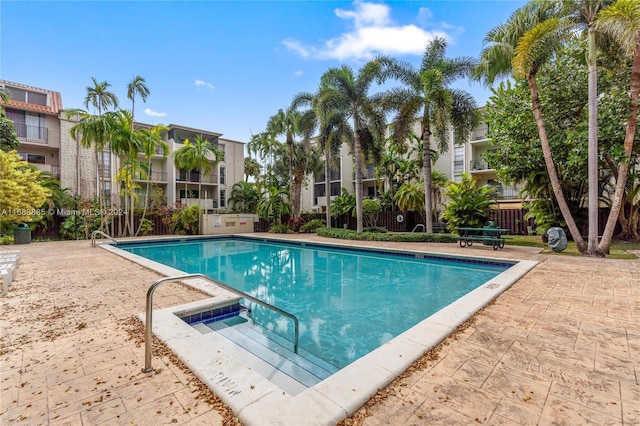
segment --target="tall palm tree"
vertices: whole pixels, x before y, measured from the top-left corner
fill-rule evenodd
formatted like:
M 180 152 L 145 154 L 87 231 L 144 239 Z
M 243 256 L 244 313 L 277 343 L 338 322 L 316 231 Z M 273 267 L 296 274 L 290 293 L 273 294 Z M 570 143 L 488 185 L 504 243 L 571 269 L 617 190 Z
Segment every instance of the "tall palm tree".
M 193 143 L 186 139 L 183 146 L 174 153 L 174 163 L 177 168 L 189 171 L 198 171 L 204 174 L 210 174 L 213 169 L 216 168 L 220 161 L 224 160 L 223 154 L 217 145 L 213 144 L 206 139 L 203 139 L 201 135 L 196 135 Z M 199 199 L 201 196 L 202 176 L 200 176 L 198 189 Z M 187 187 L 185 180 L 185 193 Z
M 620 162 L 612 206 L 599 247 L 605 253 L 609 252 L 611 241 L 616 223 L 621 207 L 629 171 L 629 166 L 635 137 L 640 93 L 640 4 L 635 0 L 619 0 L 612 5 L 601 11 L 596 25 L 597 29 L 604 31 L 613 36 L 633 59 L 629 94 L 630 102 L 624 141 L 624 160 Z
M 95 77 L 91 77 L 93 86 L 86 86 L 86 95 L 84 101 L 85 108 L 89 108 L 90 105 L 97 109 L 99 120 L 101 119 L 103 112 L 107 110 L 111 107 L 118 108 L 118 98 L 113 92 L 109 90 L 110 84 L 106 81 L 98 82 Z M 101 183 L 100 178 L 100 168 L 99 153 L 103 151 L 108 145 L 109 141 L 109 134 L 102 134 L 100 138 L 95 140 L 93 145 L 95 153 L 96 173 L 96 179 L 97 191 L 100 203 L 101 210 L 103 211 L 106 203 L 104 191 L 104 187 Z M 88 147 L 85 142 L 84 146 Z
M 507 22 L 491 30 L 485 38 L 480 65 L 477 70 L 477 76 L 488 84 L 492 84 L 496 78 L 507 76 L 511 74 L 525 78 L 530 89 L 532 110 L 535 118 L 544 158 L 551 185 L 562 215 L 577 246 L 581 253 L 585 252 L 586 246 L 565 199 L 552 155 L 541 110 L 536 78 L 538 72 L 542 65 L 550 59 L 562 39 L 560 29 L 563 24 L 558 17 L 563 15 L 562 9 L 565 5 L 561 2 L 530 2 L 513 13 Z
M 288 165 L 289 187 L 289 199 L 293 200 L 294 181 L 293 162 L 295 136 L 300 134 L 300 127 L 301 113 L 291 106 L 285 111 L 281 109 L 277 113 L 269 119 L 266 127 L 266 131 L 276 137 L 279 135 L 284 135 L 288 151 Z M 295 212 L 292 214 L 295 216 Z
M 431 233 L 433 229 L 431 165 L 431 137 L 434 136 L 441 152 L 448 150 L 449 134 L 449 126 L 453 126 L 456 142 L 462 143 L 468 134 L 477 126 L 479 119 L 476 102 L 467 92 L 449 87 L 455 81 L 469 76 L 477 64 L 474 59 L 465 57 L 450 59 L 445 57 L 447 43 L 445 39 L 436 37 L 427 44 L 420 67 L 416 69 L 410 64 L 397 61 L 390 61 L 386 63 L 385 75 L 398 79 L 407 87 L 397 92 L 398 97 L 402 102 L 394 121 L 394 139 L 403 140 L 411 135 L 414 123 L 419 119 L 423 151 L 422 166 L 424 174 L 425 226 L 427 233 Z
M 138 227 L 136 231 L 135 236 L 139 234 L 145 218 L 147 210 L 150 190 L 150 181 L 152 180 L 152 176 L 150 176 L 152 158 L 160 148 L 163 158 L 168 155 L 169 148 L 167 143 L 162 138 L 162 134 L 170 129 L 169 128 L 160 124 L 148 129 L 140 129 L 141 136 L 140 139 L 142 143 L 142 152 L 147 160 L 146 170 L 143 171 L 143 175 L 146 175 L 146 184 L 145 199 L 143 209 L 143 213 Z
M 382 60 L 378 58 L 367 63 L 356 73 L 349 67 L 345 65 L 339 68 L 330 68 L 321 78 L 322 95 L 320 101 L 320 108 L 324 111 L 333 111 L 331 118 L 337 128 L 346 129 L 345 124 L 353 123 L 349 130 L 349 135 L 345 135 L 343 141 L 349 143 L 354 157 L 357 231 L 360 234 L 363 230 L 363 211 L 362 162 L 365 157 L 379 153 L 377 147 L 381 145 L 384 139 L 385 123 L 385 114 L 382 107 L 386 94 L 382 92 L 371 96 L 369 92 L 373 83 L 381 80 L 382 74 Z
M 127 88 L 127 96 L 132 102 L 131 116 L 135 118 L 135 99 L 136 95 L 140 96 L 143 102 L 147 102 L 146 101 L 150 93 L 150 91 L 146 84 L 146 80 L 141 76 L 137 75 L 128 83 Z M 133 119 L 132 124 L 133 126 Z
M 316 138 L 316 142 L 320 152 L 324 153 L 324 158 L 326 223 L 328 228 L 331 228 L 331 171 L 339 166 L 338 161 L 342 143 L 347 140 L 353 135 L 350 125 L 346 122 L 338 111 L 331 109 L 327 109 L 325 103 L 321 102 L 323 95 L 322 85 L 316 93 L 303 92 L 298 94 L 292 102 L 292 106 L 297 108 L 302 106 L 306 106 L 310 108 L 307 118 L 313 116 L 312 125 L 305 125 L 305 137 L 309 137 L 310 130 L 315 130 L 317 125 L 318 130 L 318 134 Z

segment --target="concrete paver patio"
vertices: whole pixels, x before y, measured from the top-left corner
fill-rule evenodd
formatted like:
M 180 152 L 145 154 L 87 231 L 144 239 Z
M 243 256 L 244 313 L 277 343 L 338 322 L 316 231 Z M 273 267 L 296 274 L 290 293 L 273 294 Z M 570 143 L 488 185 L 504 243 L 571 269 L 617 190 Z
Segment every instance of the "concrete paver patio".
M 469 326 L 441 344 L 428 359 L 396 380 L 344 423 L 372 425 L 453 424 L 613 424 L 640 425 L 640 261 L 597 259 L 540 255 L 536 249 L 511 246 L 495 253 L 490 247 L 461 248 L 452 244 L 420 244 L 352 242 L 356 244 L 493 257 L 532 259 L 542 262 L 476 316 Z M 139 324 L 131 317 L 144 310 L 146 288 L 160 276 L 140 266 L 98 248 L 92 249 L 88 240 L 17 245 L 23 254 L 17 277 L 7 296 L 0 298 L 0 424 L 54 425 L 131 424 L 233 424 L 233 415 L 200 392 L 194 375 L 181 369 L 171 357 L 165 354 L 154 362 L 163 367 L 152 374 L 141 374 L 144 352 L 139 339 Z M 155 307 L 166 307 L 202 299 L 202 294 L 179 284 L 169 283 L 155 291 Z M 337 242 L 314 236 L 295 235 L 293 239 Z

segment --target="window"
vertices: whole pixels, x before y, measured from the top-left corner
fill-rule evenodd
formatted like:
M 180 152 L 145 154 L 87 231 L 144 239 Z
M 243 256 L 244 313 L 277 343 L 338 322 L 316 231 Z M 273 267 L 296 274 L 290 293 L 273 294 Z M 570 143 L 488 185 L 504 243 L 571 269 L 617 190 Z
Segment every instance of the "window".
M 13 101 L 28 103 L 37 105 L 46 106 L 47 104 L 47 95 L 44 93 L 35 92 L 17 88 L 9 87 L 5 87 L 7 92 Z
M 220 190 L 220 207 L 222 208 L 226 207 L 226 190 L 222 189 L 224 190 Z
M 46 156 L 41 154 L 33 154 L 21 153 L 19 154 L 21 158 L 29 163 L 34 164 L 46 164 Z
M 15 129 L 18 137 L 29 140 L 47 140 L 47 129 L 45 125 L 45 116 L 42 114 L 35 113 L 6 108 L 6 112 L 7 118 L 14 122 Z
M 219 168 L 220 172 L 220 184 L 226 184 L 226 171 L 225 167 L 221 167 Z
M 102 180 L 101 183 L 102 192 L 104 196 L 105 203 L 109 206 L 111 205 L 111 181 L 109 180 Z
M 464 171 L 464 146 L 454 147 L 454 174 L 463 173 Z
M 99 175 L 104 178 L 111 178 L 111 155 L 108 151 L 103 151 L 98 153 L 99 169 Z

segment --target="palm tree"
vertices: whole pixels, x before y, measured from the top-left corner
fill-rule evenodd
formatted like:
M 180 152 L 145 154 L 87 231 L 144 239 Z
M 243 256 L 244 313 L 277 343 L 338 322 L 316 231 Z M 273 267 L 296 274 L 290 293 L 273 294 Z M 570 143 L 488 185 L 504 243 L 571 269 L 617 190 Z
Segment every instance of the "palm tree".
M 389 61 L 386 65 L 385 75 L 399 79 L 407 88 L 397 92 L 398 98 L 403 100 L 393 125 L 395 139 L 403 140 L 410 136 L 415 122 L 420 121 L 421 133 L 420 137 L 423 147 L 422 167 L 424 172 L 425 226 L 427 234 L 433 232 L 431 164 L 431 137 L 434 136 L 439 145 L 439 152 L 447 152 L 449 139 L 449 125 L 453 126 L 456 142 L 462 143 L 466 137 L 477 125 L 479 119 L 476 102 L 468 92 L 448 87 L 457 80 L 469 76 L 476 65 L 476 61 L 471 58 L 459 58 L 449 59 L 445 57 L 447 43 L 445 39 L 436 37 L 428 43 L 419 70 L 407 63 L 396 61 Z
M 562 16 L 563 2 L 531 2 L 514 12 L 506 23 L 491 30 L 484 39 L 485 47 L 481 54 L 481 62 L 476 75 L 490 85 L 498 77 L 503 77 L 512 73 L 516 76 L 525 78 L 530 89 L 532 110 L 535 118 L 544 158 L 551 185 L 562 215 L 577 246 L 581 253 L 585 252 L 586 246 L 573 217 L 564 195 L 552 155 L 541 109 L 536 79 L 537 73 L 543 64 L 551 58 L 561 39 L 560 29 L 563 24 L 557 16 Z
M 146 84 L 146 80 L 141 76 L 137 75 L 131 80 L 127 86 L 127 96 L 132 102 L 132 107 L 131 114 L 135 119 L 135 99 L 136 95 L 140 95 L 143 102 L 147 102 L 146 101 L 150 93 L 150 91 Z M 132 127 L 133 125 L 133 119 L 132 121 Z
M 229 200 L 233 207 L 231 211 L 243 213 L 256 213 L 257 204 L 260 200 L 260 194 L 255 184 L 252 183 L 246 182 L 238 182 L 233 185 Z
M 629 94 L 630 102 L 624 141 L 624 160 L 620 162 L 614 197 L 610 212 L 599 247 L 601 251 L 608 253 L 610 248 L 612 236 L 621 207 L 629 171 L 629 166 L 635 137 L 640 93 L 640 4 L 634 0 L 619 0 L 614 4 L 601 11 L 596 27 L 613 36 L 633 59 Z
M 369 91 L 373 83 L 381 80 L 383 59 L 379 58 L 365 64 L 356 75 L 351 68 L 345 65 L 339 68 L 331 68 L 321 77 L 321 97 L 319 102 L 321 110 L 326 112 L 331 111 L 331 120 L 336 128 L 347 130 L 346 124 L 352 123 L 353 127 L 349 127 L 349 134 L 343 134 L 343 141 L 350 144 L 352 154 L 354 158 L 355 172 L 356 216 L 358 233 L 363 232 L 363 215 L 362 160 L 371 155 L 376 156 L 380 151 L 376 148 L 384 141 L 385 115 L 382 106 L 386 93 L 380 93 L 370 96 Z
M 259 162 L 249 156 L 250 157 L 245 157 L 244 162 L 244 168 L 245 182 L 248 182 L 250 176 L 258 178 L 260 174 L 261 166 Z
M 186 139 L 183 146 L 174 153 L 174 163 L 177 168 L 186 170 L 187 172 L 196 170 L 204 174 L 210 174 L 212 170 L 216 168 L 220 161 L 224 160 L 223 152 L 217 146 L 211 143 L 206 139 L 203 139 L 201 135 L 196 135 L 193 143 Z M 201 198 L 201 194 L 202 176 L 200 176 L 198 190 L 198 198 Z M 185 180 L 185 194 L 187 187 L 187 183 Z
M 100 121 L 104 110 L 111 108 L 109 107 L 118 108 L 118 102 L 117 96 L 109 90 L 110 84 L 106 81 L 98 82 L 95 77 L 91 77 L 93 86 L 86 86 L 86 95 L 84 101 L 85 108 L 89 108 L 89 104 L 98 110 L 98 120 Z M 99 153 L 103 151 L 108 145 L 110 136 L 107 127 L 102 128 L 107 132 L 100 135 L 94 135 L 99 137 L 93 141 L 95 153 L 96 171 L 96 178 L 97 190 L 101 209 L 103 212 L 106 203 L 104 191 L 104 187 L 101 183 L 100 178 L 100 168 Z M 83 146 L 88 148 L 92 143 L 87 144 L 85 139 Z
M 153 178 L 149 174 L 151 170 L 151 162 L 152 158 L 156 153 L 158 149 L 161 149 L 163 158 L 168 155 L 169 148 L 167 143 L 163 140 L 161 134 L 170 130 L 165 125 L 158 125 L 148 129 L 142 129 L 141 131 L 142 152 L 147 160 L 146 170 L 143 171 L 143 175 L 146 175 L 146 185 L 145 198 L 141 220 L 135 235 L 136 236 L 140 233 L 143 222 L 146 216 L 150 190 L 150 182 Z
M 300 133 L 299 125 L 300 127 L 301 114 L 292 107 L 291 106 L 284 112 L 281 108 L 276 115 L 270 117 L 267 124 L 266 131 L 274 137 L 281 135 L 285 135 L 285 140 L 288 150 L 288 165 L 289 187 L 289 199 L 293 200 L 293 157 L 294 136 Z
M 284 188 L 270 187 L 262 194 L 262 197 L 257 205 L 257 213 L 262 218 L 270 221 L 274 221 L 276 225 L 280 225 L 282 222 L 282 215 L 290 212 L 290 204 L 283 198 L 287 196 L 288 191 Z

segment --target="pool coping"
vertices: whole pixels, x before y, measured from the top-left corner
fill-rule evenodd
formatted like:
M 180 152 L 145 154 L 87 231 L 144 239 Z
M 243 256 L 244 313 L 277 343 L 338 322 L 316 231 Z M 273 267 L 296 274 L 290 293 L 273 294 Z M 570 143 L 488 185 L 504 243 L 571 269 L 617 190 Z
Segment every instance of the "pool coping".
M 452 332 L 533 268 L 539 262 L 528 260 L 490 258 L 489 263 L 499 262 L 513 264 L 510 268 L 376 349 L 345 367 L 325 380 L 295 396 L 290 395 L 236 359 L 233 352 L 240 349 L 221 336 L 210 334 L 205 338 L 177 316 L 213 304 L 230 302 L 238 297 L 203 279 L 192 279 L 183 283 L 211 295 L 210 299 L 154 311 L 153 331 L 185 364 L 194 374 L 226 403 L 244 424 L 335 424 L 361 407 L 380 389 L 385 387 L 425 353 L 449 336 Z M 186 273 L 119 249 L 109 244 L 100 244 L 101 248 L 128 259 L 166 276 L 184 275 Z M 440 258 L 461 258 L 481 261 L 487 258 L 378 247 L 365 247 L 357 246 L 358 250 L 408 254 L 431 255 Z M 215 238 L 234 237 L 299 244 L 354 249 L 351 245 L 338 243 L 300 242 L 269 237 L 231 234 Z M 178 237 L 148 240 L 153 242 L 201 238 Z M 144 312 L 138 315 L 144 322 Z

